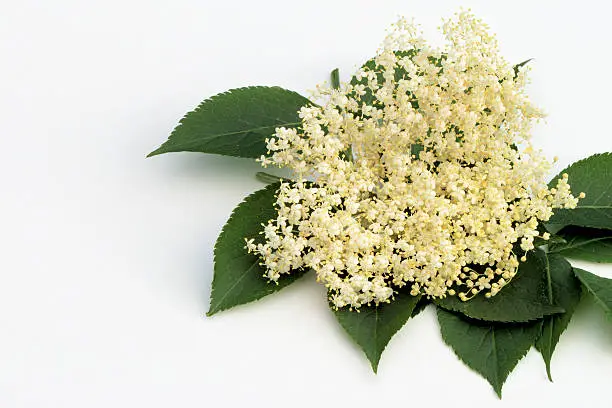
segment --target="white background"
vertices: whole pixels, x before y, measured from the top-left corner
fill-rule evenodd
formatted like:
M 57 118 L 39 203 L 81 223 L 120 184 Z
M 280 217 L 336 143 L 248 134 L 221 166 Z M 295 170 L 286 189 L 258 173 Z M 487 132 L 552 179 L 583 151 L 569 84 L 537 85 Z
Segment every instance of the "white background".
M 163 142 L 180 117 L 206 97 L 230 88 L 248 85 L 277 85 L 303 92 L 326 79 L 331 68 L 340 67 L 343 79 L 375 51 L 387 28 L 399 14 L 415 17 L 433 39 L 438 21 L 466 5 L 492 25 L 509 60 L 517 62 L 534 56 L 531 94 L 549 114 L 548 122 L 535 130 L 536 143 L 561 159 L 557 169 L 594 152 L 611 151 L 610 10 L 605 1 L 462 1 L 229 1 L 135 1 L 3 0 L 0 15 L 0 407 L 271 407 L 434 406 L 565 407 L 578 403 L 609 408 L 612 364 L 612 325 L 590 301 L 581 307 L 560 343 L 553 364 L 554 384 L 548 383 L 541 357 L 532 350 L 509 378 L 499 403 L 487 382 L 461 364 L 440 339 L 434 313 L 430 309 L 411 322 L 391 341 L 375 377 L 365 358 L 339 328 L 327 308 L 323 289 L 308 279 L 255 304 L 205 319 L 212 273 L 212 246 L 231 209 L 247 194 L 263 186 L 252 177 L 259 165 L 248 160 L 184 153 L 145 159 L 145 154 Z M 612 266 L 581 264 L 582 268 L 612 278 Z

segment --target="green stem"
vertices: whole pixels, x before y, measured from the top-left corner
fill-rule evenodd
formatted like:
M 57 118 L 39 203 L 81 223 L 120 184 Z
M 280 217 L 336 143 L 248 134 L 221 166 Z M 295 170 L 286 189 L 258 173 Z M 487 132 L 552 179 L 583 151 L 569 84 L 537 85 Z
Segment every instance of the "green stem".
M 270 184 L 276 183 L 285 180 L 284 178 L 277 176 L 264 172 L 257 172 L 255 176 L 256 176 L 256 179 L 265 183 Z
M 340 88 L 339 69 L 337 68 L 336 68 L 335 69 L 331 71 L 331 84 L 332 88 L 337 90 L 338 89 Z

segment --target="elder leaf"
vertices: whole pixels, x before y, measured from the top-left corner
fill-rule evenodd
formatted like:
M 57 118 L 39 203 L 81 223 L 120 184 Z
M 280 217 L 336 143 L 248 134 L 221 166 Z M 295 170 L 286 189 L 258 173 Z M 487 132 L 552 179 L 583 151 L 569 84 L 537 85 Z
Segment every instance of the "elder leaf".
M 578 205 L 575 209 L 556 209 L 546 226 L 550 232 L 556 233 L 568 225 L 604 229 L 612 229 L 612 153 L 596 154 L 572 164 L 558 175 L 550 182 L 549 187 L 555 187 L 558 179 L 566 172 L 569 176 L 568 182 L 574 195 L 584 192 L 586 197 L 579 200 Z
M 416 305 L 413 310 L 411 316 L 413 318 L 417 316 L 427 308 L 432 302 L 428 299 L 425 297 L 423 295 Z
M 547 293 L 550 304 L 560 305 L 566 312 L 550 316 L 545 317 L 543 321 L 542 332 L 535 344 L 536 349 L 541 353 L 545 362 L 548 376 L 552 382 L 551 369 L 551 362 L 552 356 L 562 334 L 567 327 L 581 299 L 581 286 L 579 281 L 574 275 L 571 265 L 561 256 L 557 254 L 547 254 L 547 278 L 548 282 Z
M 510 373 L 529 350 L 540 333 L 542 325 L 541 321 L 520 324 L 512 323 L 499 323 L 485 322 L 472 319 L 447 311 L 441 308 L 437 308 L 438 316 L 442 337 L 444 341 L 466 365 L 484 377 L 492 386 L 497 394 L 501 399 L 502 387 Z
M 276 193 L 280 183 L 274 183 L 250 195 L 234 209 L 229 219 L 223 228 L 216 242 L 214 250 L 214 275 L 210 303 L 209 316 L 226 309 L 253 301 L 275 292 L 287 286 L 303 275 L 304 271 L 298 270 L 282 276 L 277 283 L 269 282 L 264 276 L 265 268 L 260 265 L 260 259 L 254 254 L 248 253 L 245 247 L 245 238 L 260 239 L 259 233 L 263 228 L 261 224 L 265 224 L 271 219 L 276 217 L 277 212 L 274 206 Z
M 395 333 L 400 330 L 413 313 L 422 296 L 413 296 L 406 292 L 399 292 L 390 303 L 382 303 L 377 306 L 361 306 L 358 311 L 342 308 L 334 311 L 335 316 L 342 327 L 363 351 L 370 362 L 373 370 L 376 373 L 382 353 Z
M 607 263 L 612 262 L 612 230 L 597 229 L 589 228 L 568 226 L 556 234 L 564 240 L 550 245 L 549 246 L 549 252 L 553 253 L 557 253 L 566 257 L 584 260 L 594 262 Z
M 277 127 L 294 128 L 300 126 L 301 122 L 298 113 L 301 107 L 313 104 L 308 99 L 295 92 L 278 87 L 253 86 L 234 89 L 211 97 L 183 117 L 166 142 L 147 156 L 152 156 L 164 153 L 186 151 L 218 154 L 238 157 L 257 158 L 267 153 L 267 146 L 265 140 L 273 135 Z
M 520 264 L 517 274 L 498 294 L 490 298 L 486 298 L 482 293 L 467 301 L 460 300 L 458 296 L 449 296 L 434 301 L 437 305 L 445 309 L 458 312 L 470 318 L 488 321 L 509 322 L 523 322 L 536 320 L 548 315 L 563 312 L 563 308 L 557 305 L 550 305 L 547 292 L 548 282 L 546 266 L 547 262 L 546 255 L 541 249 L 534 249 L 527 254 L 527 261 Z
M 598 305 L 602 307 L 607 315 L 612 319 L 612 279 L 604 278 L 578 268 L 573 268 L 574 272 L 576 276 L 582 284 L 585 291 L 592 295 Z

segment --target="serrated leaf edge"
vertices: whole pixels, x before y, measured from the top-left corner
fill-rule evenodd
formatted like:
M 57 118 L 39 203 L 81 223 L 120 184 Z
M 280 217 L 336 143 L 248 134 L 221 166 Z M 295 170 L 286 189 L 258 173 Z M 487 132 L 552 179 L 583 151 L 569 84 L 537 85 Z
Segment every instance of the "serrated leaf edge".
M 441 336 L 444 342 L 453 352 L 457 358 L 461 361 L 468 367 L 476 373 L 485 379 L 492 387 L 500 400 L 502 397 L 502 390 L 509 376 L 514 370 L 518 365 L 518 364 L 527 354 L 532 347 L 527 348 L 520 356 L 517 360 L 516 363 L 509 368 L 508 372 L 500 383 L 499 387 L 493 384 L 482 374 L 468 362 L 461 357 L 455 350 L 441 330 L 440 329 Z M 436 307 L 438 314 L 440 310 L 451 313 L 447 309 L 440 307 Z M 496 381 L 497 379 L 498 383 L 500 379 L 498 370 L 495 370 Z M 497 354 L 495 359 L 498 359 Z M 494 331 L 493 334 L 494 337 Z
M 438 307 L 444 310 L 460 314 L 468 318 L 484 322 L 497 323 L 528 323 L 537 321 L 545 317 L 554 315 L 565 312 L 566 310 L 556 305 L 550 305 L 550 311 L 538 315 L 532 318 L 523 320 L 504 319 L 504 320 L 499 319 L 495 320 L 486 319 L 481 317 L 477 317 L 469 314 L 463 310 L 458 309 L 451 306 L 444 305 L 437 303 L 436 301 L 432 302 Z
M 152 157 L 160 154 L 183 151 L 189 151 L 184 149 L 175 151 L 166 149 L 173 146 L 173 139 L 176 135 L 178 129 L 182 127 L 189 116 L 195 113 L 205 112 L 209 112 L 210 103 L 238 92 L 242 92 L 247 90 L 264 89 L 268 89 L 281 90 L 293 94 L 302 98 L 306 101 L 305 105 L 315 105 L 312 101 L 297 92 L 278 86 L 271 86 L 260 85 L 256 86 L 251 86 L 235 88 L 230 89 L 212 96 L 199 103 L 194 109 L 186 113 L 179 121 L 172 131 L 167 140 L 156 149 L 149 153 L 146 157 Z M 252 129 L 251 130 L 258 130 L 281 127 L 297 127 L 302 122 L 292 122 L 290 123 L 266 126 Z M 246 132 L 246 130 L 229 132 L 212 136 L 212 138 L 216 138 L 233 134 L 238 134 Z M 236 156 L 226 153 L 210 153 L 224 156 L 235 157 L 248 158 L 250 157 Z M 192 143 L 196 144 L 201 141 L 195 139 Z
M 223 226 L 215 242 L 213 253 L 213 279 L 211 285 L 210 303 L 209 310 L 206 314 L 207 316 L 211 316 L 221 311 L 229 309 L 225 307 L 213 307 L 213 303 L 215 292 L 216 267 L 218 260 L 218 244 L 227 234 L 227 227 L 235 218 L 240 206 L 254 197 L 270 190 L 278 190 L 280 183 L 273 183 L 246 196 L 239 204 L 235 206 L 226 222 Z M 253 263 L 241 276 L 242 279 L 251 270 L 255 263 Z M 263 294 L 262 295 L 244 304 L 251 303 L 262 298 L 267 295 Z M 222 297 L 223 300 L 227 294 Z
M 339 324 L 350 339 L 361 351 L 366 357 L 370 363 L 372 370 L 376 374 L 382 355 L 395 335 L 407 324 L 410 319 L 417 317 L 413 313 L 417 305 L 424 297 L 419 294 L 418 297 L 419 299 L 415 302 L 410 315 L 404 322 L 382 347 L 379 353 L 375 353 L 378 355 L 371 358 L 362 345 L 349 333 L 340 320 L 336 312 L 330 308 Z M 377 350 L 378 348 L 379 339 L 376 334 L 378 325 L 376 323 L 374 336 Z M 378 309 L 376 306 L 374 310 L 375 316 L 375 321 L 378 322 Z M 425 309 L 423 307 L 417 315 Z M 351 313 L 359 313 L 354 311 Z
M 415 310 L 416 306 L 421 299 L 423 295 L 418 295 L 418 300 L 414 304 L 410 315 L 404 322 L 382 347 L 382 348 L 378 354 L 377 358 L 375 363 L 366 355 L 371 364 L 374 373 L 377 374 L 377 370 L 380 362 L 381 357 L 391 341 L 399 331 L 403 329 L 403 328 L 408 322 L 408 321 L 414 317 L 412 314 Z M 376 309 L 376 320 L 378 323 L 378 309 Z M 379 340 L 376 335 L 376 344 L 378 345 Z M 378 324 L 375 326 L 377 332 Z
M 608 316 L 612 318 L 612 310 L 600 299 L 589 285 L 589 284 L 584 281 L 580 275 L 580 273 L 584 273 L 592 275 L 597 278 L 611 280 L 609 279 L 592 273 L 580 268 L 573 268 L 574 273 L 577 278 L 581 283 L 582 285 L 588 292 L 593 298 L 596 302 L 604 311 Z M 577 274 L 576 271 L 581 271 Z

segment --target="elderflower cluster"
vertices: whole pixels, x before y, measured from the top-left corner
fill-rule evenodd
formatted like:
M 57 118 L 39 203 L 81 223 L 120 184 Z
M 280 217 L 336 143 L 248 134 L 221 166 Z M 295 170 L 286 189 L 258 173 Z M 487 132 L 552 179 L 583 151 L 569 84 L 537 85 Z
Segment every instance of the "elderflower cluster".
M 395 292 L 405 287 L 412 295 L 422 294 L 434 298 L 457 295 L 465 301 L 479 293 L 494 297 L 515 275 L 525 252 L 533 249 L 540 222 L 549 220 L 555 207 L 574 208 L 578 199 L 571 194 L 566 176 L 559 179 L 557 188 L 548 189 L 545 178 L 552 166 L 530 143 L 531 123 L 544 115 L 525 96 L 525 69 L 516 70 L 499 55 L 496 39 L 487 31 L 487 26 L 468 12 L 462 12 L 441 26 L 448 45 L 445 49 L 432 48 L 420 37 L 415 26 L 402 19 L 396 23 L 372 62 L 360 69 L 352 82 L 337 90 L 320 87 L 317 94 L 321 104 L 302 108 L 300 129 L 279 128 L 268 142 L 269 155 L 260 159 L 263 164 L 291 168 L 298 180 L 281 184 L 277 199 L 278 216 L 264 227 L 263 240 L 247 239 L 248 250 L 259 255 L 271 281 L 300 268 L 311 268 L 328 290 L 334 307 L 353 307 L 391 301 Z

